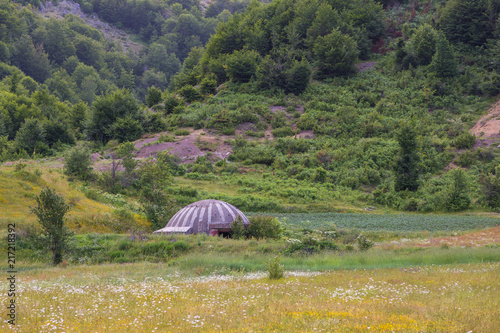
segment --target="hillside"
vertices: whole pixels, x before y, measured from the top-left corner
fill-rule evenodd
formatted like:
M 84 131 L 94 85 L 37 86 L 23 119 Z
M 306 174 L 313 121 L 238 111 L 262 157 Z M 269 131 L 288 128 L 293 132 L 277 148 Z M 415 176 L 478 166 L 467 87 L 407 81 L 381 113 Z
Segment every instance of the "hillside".
M 372 1 L 276 0 L 270 3 L 213 1 L 168 3 L 102 0 L 32 4 L 37 9 L 7 0 L 1 0 L 3 30 L 0 36 L 0 157 L 3 172 L 14 175 L 3 192 L 9 194 L 3 219 L 27 217 L 28 208 L 15 205 L 16 201 L 28 204 L 42 185 L 55 183 L 50 172 L 52 163 L 63 181 L 58 188 L 68 200 L 86 203 L 73 213 L 92 225 L 92 217 L 102 213 L 144 228 L 162 226 L 180 206 L 209 197 L 225 200 L 249 212 L 431 212 L 499 215 L 500 203 L 500 172 L 498 96 L 500 89 L 498 3 L 451 1 L 376 2 Z M 24 163 L 37 165 L 37 185 L 24 184 L 17 193 L 9 193 L 20 173 L 11 169 Z M 76 150 L 85 152 L 75 164 L 90 163 L 93 169 L 72 172 L 64 168 Z M 151 170 L 161 170 L 161 188 L 151 182 Z M 96 199 L 107 206 L 86 199 Z

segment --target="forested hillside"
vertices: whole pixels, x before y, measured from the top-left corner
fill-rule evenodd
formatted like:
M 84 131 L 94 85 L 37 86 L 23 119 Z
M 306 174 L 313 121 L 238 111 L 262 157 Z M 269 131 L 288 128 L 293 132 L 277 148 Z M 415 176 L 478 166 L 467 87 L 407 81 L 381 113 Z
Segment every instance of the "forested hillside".
M 116 193 L 141 203 L 141 209 L 129 210 L 145 215 L 153 225 L 163 226 L 176 207 L 204 198 L 216 197 L 238 205 L 242 211 L 322 211 L 369 207 L 408 211 L 497 211 L 500 207 L 500 133 L 468 132 L 496 101 L 500 90 L 500 0 L 414 0 L 410 1 L 338 0 L 211 1 L 100 0 L 76 1 L 85 15 L 112 25 L 143 46 L 138 52 L 124 50 L 123 40 L 114 40 L 72 12 L 61 18 L 42 16 L 46 2 L 0 0 L 0 162 L 65 157 L 65 171 L 72 181 L 86 184 L 87 195 L 103 199 L 94 193 Z M 193 162 L 160 151 L 184 144 L 184 136 L 201 129 L 191 144 L 201 151 Z M 90 155 L 95 153 L 107 160 L 91 169 Z M 157 159 L 144 159 L 153 153 Z

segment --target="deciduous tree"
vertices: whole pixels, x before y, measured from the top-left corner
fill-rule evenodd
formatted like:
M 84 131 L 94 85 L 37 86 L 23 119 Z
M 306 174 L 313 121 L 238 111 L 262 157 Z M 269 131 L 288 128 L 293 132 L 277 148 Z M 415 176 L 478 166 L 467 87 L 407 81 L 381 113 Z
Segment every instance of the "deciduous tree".
M 64 249 L 71 234 L 65 225 L 65 215 L 70 209 L 69 205 L 65 202 L 64 198 L 56 193 L 55 189 L 47 187 L 42 189 L 41 193 L 35 197 L 36 206 L 31 208 L 31 212 L 37 216 L 38 221 L 41 225 L 43 230 L 43 234 L 47 243 L 48 247 L 52 252 L 52 261 L 55 266 L 61 262 L 62 262 Z

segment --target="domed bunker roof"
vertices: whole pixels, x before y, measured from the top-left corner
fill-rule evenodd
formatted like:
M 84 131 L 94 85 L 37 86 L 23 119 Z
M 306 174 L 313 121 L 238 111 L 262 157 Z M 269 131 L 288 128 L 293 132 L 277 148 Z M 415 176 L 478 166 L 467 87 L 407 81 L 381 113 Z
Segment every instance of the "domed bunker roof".
M 165 227 L 154 232 L 155 233 L 178 233 L 193 234 L 204 233 L 214 235 L 230 232 L 232 223 L 240 216 L 244 225 L 248 225 L 250 220 L 238 209 L 234 206 L 223 201 L 210 199 L 196 202 L 189 205 L 178 211 L 170 220 Z

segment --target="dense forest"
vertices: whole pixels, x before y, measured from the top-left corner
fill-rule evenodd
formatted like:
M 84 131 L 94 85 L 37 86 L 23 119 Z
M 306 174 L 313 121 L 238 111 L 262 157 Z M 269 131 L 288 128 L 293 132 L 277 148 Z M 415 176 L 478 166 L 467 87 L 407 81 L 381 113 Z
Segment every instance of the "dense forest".
M 143 46 L 138 52 L 125 51 L 120 41 L 111 39 L 77 15 L 68 14 L 62 19 L 41 17 L 45 2 L 0 0 L 0 162 L 65 156 L 68 176 L 107 193 L 119 193 L 142 201 L 142 211 L 154 225 L 163 226 L 175 207 L 210 196 L 226 200 L 248 211 L 282 211 L 306 209 L 327 210 L 323 202 L 334 200 L 363 207 L 372 205 L 407 211 L 461 211 L 471 209 L 500 210 L 500 174 L 499 133 L 484 144 L 469 131 L 500 93 L 500 0 L 388 0 L 275 0 L 271 2 L 215 0 L 208 5 L 197 1 L 115 0 L 77 1 L 82 11 L 124 31 Z M 215 137 L 224 137 L 233 150 L 227 159 L 216 158 L 213 147 L 204 146 L 207 153 L 188 165 L 167 153 L 158 153 L 154 160 L 139 160 L 132 141 L 161 132 L 158 142 L 174 141 L 194 129 L 200 129 Z M 239 194 L 207 193 L 176 186 L 172 176 L 238 186 Z M 111 170 L 99 172 L 90 168 L 90 154 L 97 151 L 113 160 Z

